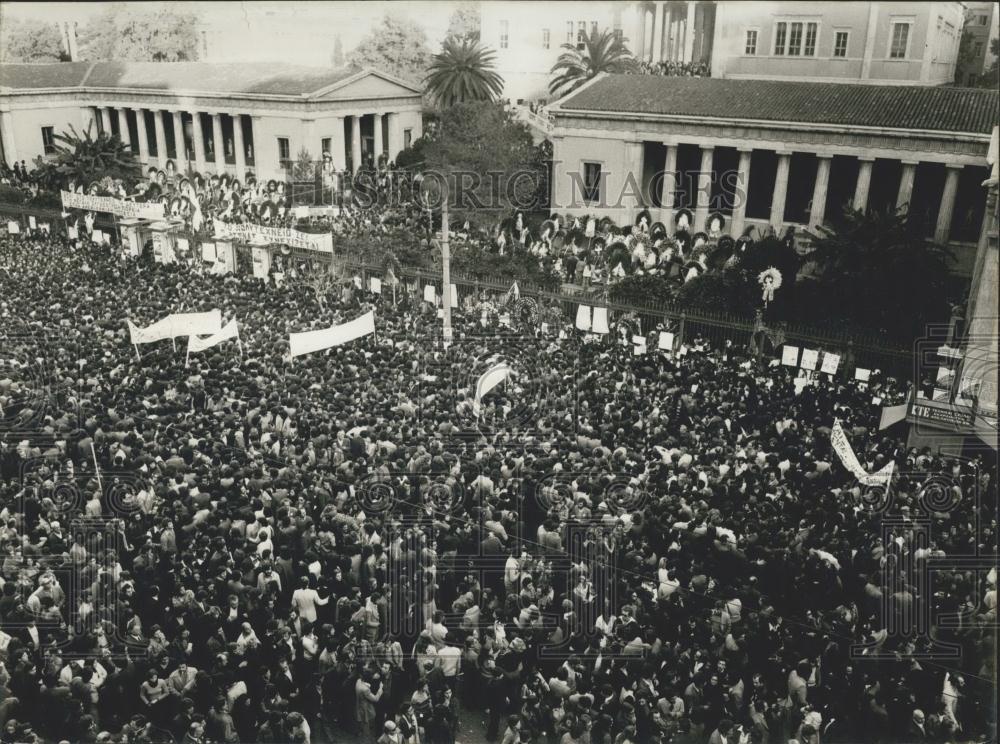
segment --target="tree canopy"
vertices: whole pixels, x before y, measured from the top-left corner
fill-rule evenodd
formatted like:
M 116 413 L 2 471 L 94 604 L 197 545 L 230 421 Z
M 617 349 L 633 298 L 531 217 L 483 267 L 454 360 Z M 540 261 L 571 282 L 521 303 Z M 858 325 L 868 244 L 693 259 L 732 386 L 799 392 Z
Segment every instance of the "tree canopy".
M 93 122 L 82 134 L 70 125 L 69 132 L 61 132 L 54 135 L 55 152 L 46 159 L 37 158 L 35 162 L 36 169 L 34 175 L 45 187 L 55 190 L 66 188 L 70 182 L 86 187 L 95 182 L 107 179 L 123 181 L 128 190 L 141 178 L 141 166 L 132 151 L 115 135 L 107 133 L 95 133 Z
M 551 73 L 556 76 L 550 82 L 549 89 L 552 94 L 563 95 L 570 92 L 588 80 L 603 72 L 614 73 L 627 72 L 635 66 L 636 62 L 627 45 L 627 40 L 612 31 L 605 29 L 589 34 L 583 31 L 580 44 L 568 43 L 561 45 L 563 51 L 552 68 Z
M 11 19 L 4 15 L 0 24 L 0 61 L 7 63 L 33 63 L 66 61 L 67 57 L 63 49 L 61 35 L 57 25 L 36 20 Z
M 349 55 L 348 60 L 355 66 L 362 68 L 370 67 L 414 83 L 421 83 L 431 59 L 431 54 L 425 30 L 414 22 L 386 14 L 380 24 L 369 32 Z
M 89 60 L 151 61 L 193 61 L 198 59 L 198 16 L 192 12 L 171 9 L 163 5 L 115 4 L 106 7 L 80 31 L 80 53 L 83 58 Z
M 494 70 L 495 53 L 476 42 L 450 37 L 444 41 L 442 51 L 434 56 L 426 80 L 427 92 L 441 105 L 447 107 L 459 103 L 474 101 L 495 101 L 503 91 L 503 80 Z
M 422 146 L 425 159 L 425 171 L 447 176 L 450 192 L 449 203 L 457 219 L 467 219 L 484 226 L 496 224 L 516 209 L 532 210 L 538 185 L 545 175 L 540 150 L 534 146 L 529 129 L 501 104 L 479 101 L 457 104 L 443 112 L 437 137 Z
M 460 2 L 450 17 L 447 38 L 454 38 L 460 41 L 478 42 L 481 37 L 481 19 L 479 3 L 475 2 Z

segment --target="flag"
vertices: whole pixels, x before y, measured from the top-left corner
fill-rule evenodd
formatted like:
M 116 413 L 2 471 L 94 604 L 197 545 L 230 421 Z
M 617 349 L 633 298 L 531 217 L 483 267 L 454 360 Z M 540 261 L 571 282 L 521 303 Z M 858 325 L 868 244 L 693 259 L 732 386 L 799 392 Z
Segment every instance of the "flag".
M 504 362 L 499 362 L 486 371 L 477 381 L 475 397 L 473 408 L 474 413 L 478 416 L 481 410 L 481 400 L 486 394 L 503 382 L 513 374 L 513 370 Z
M 500 302 L 500 306 L 505 306 L 520 299 L 520 293 L 518 285 L 516 281 L 514 281 L 511 287 Z
M 324 329 L 299 333 L 293 333 L 289 335 L 290 355 L 294 357 L 322 350 L 343 344 L 370 334 L 374 333 L 374 311 L 369 312 L 351 321 Z
M 188 339 L 188 353 L 200 352 L 216 345 L 226 340 L 233 339 L 240 340 L 237 322 L 235 319 L 227 324 L 217 333 L 210 336 L 200 337 L 192 335 Z
M 881 417 L 879 426 L 879 430 L 883 430 L 896 423 L 905 419 L 908 406 L 905 403 L 894 406 L 887 406 L 882 409 Z

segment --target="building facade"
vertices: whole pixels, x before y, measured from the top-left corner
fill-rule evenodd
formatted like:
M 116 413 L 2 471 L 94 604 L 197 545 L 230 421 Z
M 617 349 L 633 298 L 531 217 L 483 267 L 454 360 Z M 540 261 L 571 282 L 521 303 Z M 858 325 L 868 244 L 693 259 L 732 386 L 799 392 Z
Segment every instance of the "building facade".
M 965 25 L 963 29 L 963 41 L 967 46 L 969 56 L 965 59 L 960 59 L 955 81 L 959 85 L 971 86 L 976 84 L 985 72 L 989 70 L 996 61 L 997 55 L 992 52 L 991 41 L 1000 37 L 1000 5 L 996 2 L 966 2 L 965 7 Z
M 706 79 L 626 75 L 601 75 L 549 108 L 554 120 L 552 210 L 609 217 L 619 224 L 627 224 L 646 207 L 672 231 L 681 209 L 690 212 L 694 231 L 706 230 L 710 215 L 720 215 L 728 235 L 740 235 L 745 228 L 816 228 L 846 205 L 859 210 L 903 210 L 922 222 L 928 236 L 955 249 L 959 271 L 971 274 L 985 209 L 984 182 L 991 132 L 1000 114 L 1000 95 L 990 90 Z
M 72 128 L 113 133 L 128 143 L 143 165 L 163 167 L 168 160 L 203 173 L 230 173 L 241 179 L 250 171 L 260 178 L 282 178 L 303 149 L 317 160 L 328 153 L 337 169 L 352 168 L 386 154 L 390 160 L 422 134 L 421 89 L 379 72 L 300 67 L 276 64 L 156 63 L 77 63 L 0 65 L 0 137 L 3 159 L 7 164 L 53 153 L 54 135 Z
M 830 2 L 718 2 L 715 16 L 712 67 L 712 77 L 904 85 L 941 85 L 953 83 L 964 17 L 963 3 L 957 2 Z

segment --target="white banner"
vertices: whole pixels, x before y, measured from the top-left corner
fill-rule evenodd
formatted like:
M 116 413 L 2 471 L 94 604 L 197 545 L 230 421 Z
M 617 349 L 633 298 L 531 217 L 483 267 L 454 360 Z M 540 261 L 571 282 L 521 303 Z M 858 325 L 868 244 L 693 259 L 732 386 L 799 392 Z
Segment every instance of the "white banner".
M 369 312 L 352 321 L 324 329 L 299 333 L 293 333 L 289 335 L 289 341 L 291 356 L 295 357 L 343 344 L 361 337 L 374 333 L 374 311 Z
M 129 319 L 128 323 L 132 344 L 138 344 L 148 343 L 178 336 L 203 335 L 213 335 L 219 333 L 222 328 L 222 322 L 221 311 L 217 309 L 208 312 L 171 314 L 145 328 L 138 328 Z
M 578 330 L 590 332 L 591 328 L 591 307 L 586 305 L 579 305 L 578 308 L 575 325 Z
M 887 486 L 893 473 L 895 463 L 891 461 L 884 467 L 874 474 L 868 474 L 861 465 L 839 421 L 835 421 L 830 437 L 832 446 L 841 462 L 858 480 L 862 485 L 871 486 Z
M 162 220 L 165 216 L 163 204 L 158 202 L 142 203 L 104 196 L 95 196 L 61 191 L 63 209 L 75 208 L 95 212 L 109 213 L 124 218 L 139 218 L 151 220 Z
M 783 346 L 781 364 L 787 366 L 798 367 L 799 352 L 799 348 L 796 346 L 786 345 Z
M 200 338 L 193 335 L 189 336 L 187 350 L 189 354 L 202 351 L 212 347 L 226 340 L 235 339 L 239 340 L 239 334 L 237 322 L 235 319 L 228 323 L 217 333 L 210 336 Z
M 658 349 L 660 350 L 673 351 L 674 345 L 674 335 L 672 332 L 660 331 L 658 338 Z
M 485 395 L 504 381 L 513 374 L 513 370 L 504 362 L 500 362 L 489 369 L 478 379 L 476 387 L 475 399 L 473 405 L 473 412 L 478 416 L 481 410 L 481 400 Z
M 434 285 L 425 285 L 424 289 L 424 293 L 423 297 L 425 302 L 429 302 L 436 305 L 436 290 Z
M 201 252 L 203 261 L 214 263 L 216 260 L 216 244 L 213 242 L 203 242 L 201 245 Z
M 814 349 L 809 349 L 803 348 L 800 364 L 801 368 L 811 371 L 815 370 L 817 367 L 819 351 Z
M 252 262 L 253 276 L 256 278 L 266 280 L 270 270 L 270 252 L 265 248 L 260 248 L 254 247 L 252 250 Z
M 293 247 L 327 253 L 332 253 L 332 233 L 315 234 L 300 232 L 291 228 L 269 227 L 252 224 L 235 224 L 225 223 L 218 220 L 213 220 L 215 238 L 234 240 L 246 243 L 251 243 L 263 241 L 282 244 Z
M 832 375 L 835 375 L 839 367 L 840 359 L 841 359 L 840 355 L 831 353 L 824 353 L 821 366 L 821 372 Z
M 600 334 L 605 334 L 609 333 L 608 318 L 608 312 L 606 307 L 595 307 L 593 313 L 592 332 Z

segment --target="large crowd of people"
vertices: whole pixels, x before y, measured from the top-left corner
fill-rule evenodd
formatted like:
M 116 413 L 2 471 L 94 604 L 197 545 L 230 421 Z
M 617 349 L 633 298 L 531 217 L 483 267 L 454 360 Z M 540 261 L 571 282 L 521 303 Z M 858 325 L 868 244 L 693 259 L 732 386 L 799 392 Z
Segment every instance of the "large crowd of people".
M 994 464 L 906 448 L 898 429 L 878 430 L 880 407 L 904 399 L 906 383 L 876 374 L 864 383 L 843 372 L 796 386 L 793 370 L 731 344 L 716 348 L 697 338 L 661 353 L 648 327 L 650 352 L 637 354 L 632 338 L 594 337 L 575 331 L 570 313 L 541 323 L 530 311 L 500 324 L 505 297 L 470 296 L 454 312 L 455 340 L 443 346 L 437 311 L 408 287 L 375 295 L 349 281 L 320 292 L 306 280 L 273 285 L 243 274 L 213 275 L 193 261 L 163 266 L 109 247 L 28 230 L 0 238 L 0 552 L 0 742 L 377 742 L 381 744 L 445 744 L 483 740 L 514 744 L 962 742 L 995 740 L 996 575 L 942 558 L 997 555 Z M 168 341 L 132 348 L 126 321 L 143 326 L 171 313 L 216 309 L 239 322 L 240 339 L 189 357 Z M 287 334 L 349 320 L 372 308 L 377 333 L 328 351 L 290 360 Z M 829 426 L 841 421 L 865 469 L 897 464 L 889 496 L 879 506 L 830 451 Z M 476 375 L 498 360 L 509 360 L 518 374 L 475 404 Z

